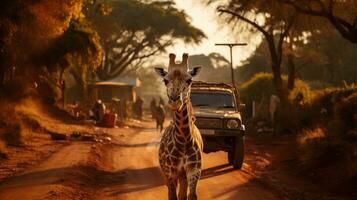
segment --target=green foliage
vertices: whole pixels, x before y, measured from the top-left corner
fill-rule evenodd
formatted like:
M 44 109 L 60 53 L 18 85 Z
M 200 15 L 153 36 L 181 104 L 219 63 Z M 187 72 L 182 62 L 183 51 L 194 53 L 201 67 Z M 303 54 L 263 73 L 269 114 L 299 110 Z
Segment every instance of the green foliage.
M 263 98 L 268 99 L 270 98 L 270 95 L 276 94 L 274 86 L 272 80 L 272 75 L 268 73 L 258 73 L 253 76 L 250 80 L 244 83 L 239 86 L 240 97 L 242 102 L 246 103 L 250 103 L 253 101 L 261 101 Z
M 302 80 L 308 83 L 312 89 L 321 89 L 333 86 L 341 86 L 342 81 L 346 81 L 348 83 L 354 83 L 357 79 L 357 70 L 356 66 L 357 58 L 357 46 L 350 43 L 342 38 L 336 32 L 331 32 L 328 34 L 315 34 L 308 39 L 308 43 L 303 46 L 298 46 L 295 50 L 296 56 L 294 60 L 296 67 L 297 76 Z M 239 80 L 248 81 L 255 73 L 262 72 L 270 72 L 268 61 L 267 63 L 269 53 L 266 51 L 267 47 L 266 42 L 262 42 L 258 48 L 250 58 L 246 62 L 246 64 L 238 68 L 236 73 Z M 284 58 L 282 65 L 282 72 L 287 73 L 287 63 Z
M 72 60 L 77 58 L 77 63 L 80 65 L 88 65 L 90 70 L 94 70 L 101 62 L 102 55 L 98 34 L 82 20 L 83 21 L 73 21 L 70 26 L 62 36 L 55 41 L 45 57 L 47 65 L 51 67 L 59 63 L 63 64 L 59 67 L 62 68 L 69 67 L 73 62 L 76 62 Z
M 300 123 L 299 122 L 300 110 L 311 102 L 312 96 L 312 92 L 307 84 L 300 80 L 296 80 L 294 89 L 290 91 L 286 104 L 284 107 L 279 106 L 276 111 L 274 127 L 275 125 L 276 132 L 285 134 L 297 131 L 299 128 Z M 264 120 L 268 120 L 270 118 L 269 111 L 269 107 L 271 94 L 277 96 L 275 88 L 273 84 L 273 78 L 272 74 L 268 73 L 257 73 L 253 78 L 239 86 L 239 89 L 241 101 L 251 107 L 253 101 L 257 102 L 258 108 L 258 112 L 256 118 Z M 286 85 L 287 83 L 287 77 L 283 75 L 283 84 Z
M 303 127 L 309 127 L 320 124 L 324 124 L 327 126 L 332 123 L 333 124 L 337 121 L 343 121 L 337 113 L 341 113 L 341 109 L 345 106 L 350 105 L 351 112 L 357 112 L 357 108 L 353 108 L 354 104 L 353 105 L 352 101 L 345 100 L 350 98 L 353 99 L 356 97 L 353 97 L 357 91 L 357 87 L 353 86 L 352 87 L 342 88 L 328 88 L 318 91 L 314 91 L 312 100 L 311 100 L 310 104 L 305 107 L 304 108 L 301 113 L 300 119 Z M 344 101 L 352 103 L 345 105 Z M 334 125 L 330 127 L 334 129 Z M 349 121 L 353 120 L 351 117 Z
M 44 54 L 40 54 L 38 60 L 38 64 L 44 66 L 40 75 L 39 90 L 39 94 L 47 98 L 48 96 L 50 102 L 57 102 L 62 97 L 61 93 L 62 81 L 64 80 L 64 76 L 70 74 L 75 78 L 77 84 L 84 90 L 88 81 L 88 74 L 96 69 L 100 64 L 102 60 L 102 50 L 99 41 L 99 35 L 83 20 L 78 21 L 72 21 L 68 29 L 58 38 L 54 41 Z
M 119 0 L 112 3 L 114 8 L 112 14 L 111 12 L 111 17 L 116 18 L 115 22 L 121 27 L 122 27 L 129 31 L 140 31 L 150 29 L 155 29 L 155 31 L 150 31 L 151 34 L 155 35 L 160 36 L 168 34 L 174 38 L 183 38 L 187 42 L 199 42 L 204 35 L 201 31 L 193 27 L 187 20 L 187 15 L 182 11 L 178 10 L 174 7 L 172 2 L 153 1 L 152 3 L 143 3 L 139 1 L 133 0 Z
M 253 100 L 258 102 L 263 101 L 268 103 L 271 95 L 276 95 L 275 87 L 274 87 L 272 79 L 273 79 L 272 74 L 268 73 L 257 73 L 248 81 L 240 85 L 239 88 L 240 95 L 242 102 L 250 104 Z M 291 91 L 289 95 L 289 99 L 291 103 L 298 101 L 297 103 L 302 104 L 308 104 L 311 100 L 311 92 L 309 86 L 301 80 L 296 80 L 295 88 Z M 287 84 L 287 77 L 283 75 L 284 84 Z
M 89 10 L 87 14 L 90 20 L 96 28 L 101 37 L 105 53 L 105 61 L 103 66 L 98 71 L 99 78 L 104 79 L 109 79 L 121 74 L 129 68 L 137 68 L 141 66 L 152 56 L 163 52 L 177 40 L 182 40 L 187 43 L 198 43 L 205 37 L 204 33 L 200 30 L 192 26 L 185 12 L 174 7 L 173 1 L 150 1 L 128 0 L 109 1 L 113 8 L 109 15 L 103 15 L 97 12 L 97 9 Z

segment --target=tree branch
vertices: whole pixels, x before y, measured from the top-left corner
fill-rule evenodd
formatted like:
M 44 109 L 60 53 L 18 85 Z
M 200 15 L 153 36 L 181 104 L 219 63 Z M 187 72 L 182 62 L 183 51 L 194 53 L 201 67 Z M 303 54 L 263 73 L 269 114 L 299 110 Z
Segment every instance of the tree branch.
M 241 15 L 234 12 L 234 11 L 223 9 L 218 9 L 218 12 L 225 13 L 229 14 L 249 24 L 255 28 L 262 33 L 265 37 L 269 37 L 269 33 L 265 30 L 264 29 L 264 28 L 260 26 L 256 23 Z

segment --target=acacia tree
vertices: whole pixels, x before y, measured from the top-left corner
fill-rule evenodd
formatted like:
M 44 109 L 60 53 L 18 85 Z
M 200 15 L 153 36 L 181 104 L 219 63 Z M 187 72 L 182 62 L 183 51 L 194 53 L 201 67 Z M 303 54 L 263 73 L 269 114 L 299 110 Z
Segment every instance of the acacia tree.
M 281 2 L 285 3 L 294 7 L 297 11 L 307 15 L 321 17 L 329 21 L 342 36 L 343 37 L 353 43 L 357 43 L 357 1 L 353 0 L 342 0 L 344 1 L 338 0 L 278 0 Z
M 203 32 L 191 25 L 186 14 L 182 11 L 174 7 L 174 3 L 170 1 L 150 1 L 128 0 L 118 0 L 109 2 L 112 7 L 106 15 L 99 14 L 97 10 L 108 6 L 100 6 L 88 11 L 88 15 L 90 20 L 96 28 L 101 37 L 101 41 L 104 51 L 104 60 L 102 66 L 98 69 L 97 74 L 100 79 L 105 80 L 118 76 L 130 68 L 136 68 L 142 65 L 151 57 L 160 53 L 165 52 L 166 48 L 172 45 L 175 41 L 179 39 L 189 43 L 199 43 L 205 36 Z

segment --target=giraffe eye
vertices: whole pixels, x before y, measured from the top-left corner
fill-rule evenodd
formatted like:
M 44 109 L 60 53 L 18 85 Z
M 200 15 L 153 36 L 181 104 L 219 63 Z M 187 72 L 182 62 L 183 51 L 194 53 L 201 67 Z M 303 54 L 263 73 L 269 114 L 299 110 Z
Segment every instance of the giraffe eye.
M 193 79 L 188 79 L 186 80 L 187 84 L 191 84 L 192 80 Z
M 168 83 L 168 80 L 165 79 L 163 80 L 165 85 L 169 84 Z

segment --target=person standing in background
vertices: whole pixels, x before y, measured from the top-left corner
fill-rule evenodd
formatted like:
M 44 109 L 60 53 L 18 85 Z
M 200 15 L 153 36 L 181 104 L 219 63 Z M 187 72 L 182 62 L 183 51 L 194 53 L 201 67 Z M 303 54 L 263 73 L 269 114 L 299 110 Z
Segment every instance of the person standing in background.
M 154 98 L 152 98 L 152 101 L 150 103 L 150 112 L 151 110 L 152 119 L 155 119 L 155 114 L 157 105 L 156 104 L 156 99 Z

